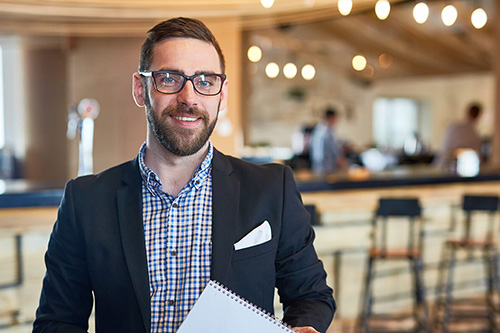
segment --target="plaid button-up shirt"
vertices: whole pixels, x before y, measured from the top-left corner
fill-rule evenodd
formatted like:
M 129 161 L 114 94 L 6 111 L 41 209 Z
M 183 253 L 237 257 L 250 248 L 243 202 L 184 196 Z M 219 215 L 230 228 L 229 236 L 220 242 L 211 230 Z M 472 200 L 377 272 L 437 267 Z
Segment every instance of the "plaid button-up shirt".
M 212 184 L 211 165 L 213 154 L 213 147 L 210 142 L 209 152 L 206 158 L 197 169 L 193 177 L 176 197 L 164 192 L 159 177 L 149 168 L 145 165 L 144 160 L 146 145 L 142 145 L 139 154 L 140 167 L 142 178 L 143 216 L 145 240 L 148 264 L 150 288 L 151 318 L 151 332 L 175 332 L 183 321 L 210 279 L 211 250 L 212 200 Z

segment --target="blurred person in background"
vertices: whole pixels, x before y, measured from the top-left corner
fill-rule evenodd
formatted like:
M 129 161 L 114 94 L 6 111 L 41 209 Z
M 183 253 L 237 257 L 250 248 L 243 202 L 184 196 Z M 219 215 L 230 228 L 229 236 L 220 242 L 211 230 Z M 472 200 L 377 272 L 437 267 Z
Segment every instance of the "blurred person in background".
M 312 133 L 310 152 L 312 171 L 318 174 L 326 174 L 334 172 L 345 167 L 346 161 L 341 143 L 335 132 L 335 125 L 337 124 L 339 116 L 336 110 L 329 108 L 325 112 L 323 121 L 316 125 Z
M 455 155 L 458 149 L 464 149 L 466 148 L 474 150 L 479 158 L 481 158 L 481 151 L 482 141 L 475 127 L 482 111 L 482 106 L 478 103 L 473 103 L 468 106 L 465 119 L 461 121 L 450 124 L 447 129 L 441 149 L 434 163 L 436 165 L 443 168 L 447 168 L 452 166 L 456 158 Z

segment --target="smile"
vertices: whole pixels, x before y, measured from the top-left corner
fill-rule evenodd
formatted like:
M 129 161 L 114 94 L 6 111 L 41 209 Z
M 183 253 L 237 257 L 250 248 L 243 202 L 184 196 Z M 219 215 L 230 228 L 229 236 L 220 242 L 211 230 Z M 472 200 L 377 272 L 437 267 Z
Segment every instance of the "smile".
M 176 116 L 172 116 L 173 118 L 178 120 L 181 121 L 189 122 L 193 122 L 199 119 L 197 118 L 186 117 Z

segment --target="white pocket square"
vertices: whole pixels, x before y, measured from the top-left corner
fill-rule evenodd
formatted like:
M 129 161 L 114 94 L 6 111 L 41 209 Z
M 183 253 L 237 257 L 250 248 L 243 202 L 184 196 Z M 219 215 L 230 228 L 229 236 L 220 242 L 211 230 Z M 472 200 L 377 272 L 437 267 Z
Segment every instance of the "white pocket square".
M 255 246 L 264 243 L 268 241 L 272 238 L 271 228 L 269 222 L 266 220 L 260 225 L 254 229 L 240 240 L 236 243 L 234 245 L 235 250 L 239 250 Z

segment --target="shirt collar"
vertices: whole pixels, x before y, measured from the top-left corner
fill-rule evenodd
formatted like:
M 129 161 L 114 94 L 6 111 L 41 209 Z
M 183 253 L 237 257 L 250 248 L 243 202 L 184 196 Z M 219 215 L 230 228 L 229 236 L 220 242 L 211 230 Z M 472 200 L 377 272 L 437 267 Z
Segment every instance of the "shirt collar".
M 162 184 L 160 179 L 155 172 L 146 165 L 145 162 L 146 142 L 144 142 L 141 147 L 138 154 L 140 171 L 143 182 L 152 193 L 162 190 Z M 191 187 L 199 188 L 207 178 L 210 173 L 213 156 L 213 145 L 209 140 L 209 148 L 208 153 L 204 160 L 197 168 L 192 178 L 186 186 Z

